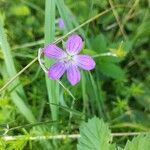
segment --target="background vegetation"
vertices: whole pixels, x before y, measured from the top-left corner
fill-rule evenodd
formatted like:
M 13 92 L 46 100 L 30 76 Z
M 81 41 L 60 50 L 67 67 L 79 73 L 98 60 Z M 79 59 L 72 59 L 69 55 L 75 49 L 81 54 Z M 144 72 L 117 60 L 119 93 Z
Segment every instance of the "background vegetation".
M 1 88 L 15 75 L 33 60 L 37 57 L 37 53 L 38 49 L 48 43 L 53 42 L 92 17 L 92 21 L 83 26 L 78 28 L 75 33 L 80 34 L 83 38 L 85 42 L 85 48 L 82 52 L 95 56 L 96 65 L 96 69 L 90 72 L 82 72 L 82 77 L 81 81 L 78 85 L 74 86 L 69 85 L 65 77 L 61 78 L 62 83 L 75 96 L 74 100 L 63 87 L 58 83 L 47 78 L 36 60 L 33 64 L 20 75 L 8 86 L 1 91 L 0 100 L 0 132 L 1 136 L 0 143 L 0 149 L 31 149 L 35 150 L 48 149 L 64 150 L 77 149 L 78 142 L 78 149 L 91 149 L 96 150 L 100 147 L 105 150 L 110 149 L 115 149 L 115 144 L 110 145 L 108 141 L 112 141 L 111 134 L 108 128 L 109 127 L 112 133 L 133 132 L 150 132 L 150 62 L 149 39 L 150 32 L 149 7 L 150 3 L 146 0 L 75 0 L 48 0 L 44 1 L 38 0 L 15 0 L 11 1 L 7 0 L 0 0 L 0 86 Z M 80 134 L 86 135 L 87 131 L 86 126 L 93 130 L 93 134 L 90 133 L 86 136 L 91 138 L 92 142 L 103 138 L 106 140 L 95 143 L 98 147 L 86 147 L 86 142 L 90 143 L 87 138 L 78 140 L 69 138 L 58 140 L 29 140 L 30 137 L 45 136 L 64 134 L 78 134 L 81 125 Z M 150 140 L 148 134 L 146 137 L 142 136 L 137 137 L 131 145 L 130 141 L 126 146 L 125 150 L 132 148 L 143 139 L 145 150 L 149 147 L 147 140 Z M 112 142 L 117 143 L 119 149 L 123 148 L 127 140 L 131 140 L 133 137 L 123 136 L 114 136 Z M 59 29 L 57 19 L 62 17 L 66 25 L 64 29 Z M 101 54 L 109 52 L 118 56 L 101 56 Z M 3 138 L 6 136 L 17 136 L 15 140 L 10 140 Z M 44 59 L 46 66 L 50 66 L 53 61 Z M 91 137 L 94 134 L 102 133 L 106 130 L 105 134 Z M 94 120 L 89 120 L 87 124 L 80 125 L 90 118 Z M 101 128 L 96 129 L 94 124 L 98 124 Z M 103 119 L 109 126 L 105 125 L 103 121 L 97 118 Z M 100 14 L 97 20 L 93 18 Z M 58 41 L 61 47 L 61 40 Z M 18 135 L 23 135 L 19 139 Z

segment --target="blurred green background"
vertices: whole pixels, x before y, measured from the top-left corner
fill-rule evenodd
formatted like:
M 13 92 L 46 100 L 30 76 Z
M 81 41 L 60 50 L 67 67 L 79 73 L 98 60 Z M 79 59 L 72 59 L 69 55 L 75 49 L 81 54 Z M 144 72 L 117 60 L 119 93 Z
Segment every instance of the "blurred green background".
M 8 128 L 8 135 L 23 135 L 30 136 L 66 133 L 78 133 L 80 124 L 85 120 L 94 116 L 102 118 L 109 123 L 112 132 L 119 132 L 150 131 L 150 53 L 149 49 L 150 31 L 150 22 L 149 9 L 150 3 L 146 0 L 115 0 L 111 1 L 101 0 L 49 0 L 45 1 L 37 0 L 0 0 L 0 87 L 3 87 L 5 83 L 37 56 L 38 48 L 43 47 L 45 43 L 49 43 L 67 33 L 80 24 L 102 12 L 113 7 L 112 10 L 79 29 L 76 33 L 82 35 L 85 42 L 85 50 L 83 52 L 92 55 L 98 55 L 104 53 L 111 52 L 118 57 L 109 56 L 95 57 L 96 64 L 96 69 L 90 72 L 82 72 L 82 78 L 79 84 L 75 86 L 69 85 L 65 77 L 61 78 L 62 83 L 72 92 L 76 99 L 72 108 L 73 101 L 69 94 L 60 86 L 56 82 L 45 80 L 45 76 L 37 61 L 25 71 L 14 81 L 0 93 L 0 133 L 2 137 Z M 54 149 L 65 150 L 76 149 L 77 140 L 65 140 L 53 141 L 49 140 L 39 141 L 30 141 L 23 139 L 9 142 L 0 140 L 0 145 L 1 149 L 31 149 L 35 150 L 42 149 Z M 63 30 L 59 29 L 57 21 L 59 17 L 63 18 L 66 27 Z M 114 140 L 121 145 L 125 144 L 127 137 L 116 138 Z M 48 65 L 50 60 L 46 60 L 46 65 Z

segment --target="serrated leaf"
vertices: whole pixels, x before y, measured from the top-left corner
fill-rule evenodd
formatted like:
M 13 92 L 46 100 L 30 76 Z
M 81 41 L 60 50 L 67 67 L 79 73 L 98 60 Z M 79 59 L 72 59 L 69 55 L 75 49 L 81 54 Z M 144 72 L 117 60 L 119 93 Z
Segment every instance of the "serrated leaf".
M 124 149 L 125 150 L 149 150 L 150 148 L 150 134 L 148 135 L 140 135 L 136 137 L 131 141 L 128 141 Z
M 104 121 L 96 117 L 89 119 L 87 123 L 83 123 L 80 128 L 80 134 L 81 136 L 78 141 L 77 149 L 80 150 L 106 150 L 113 149 L 114 146 L 108 143 L 112 140 L 112 138 L 111 133 L 108 127 L 108 125 L 103 122 Z
M 120 147 L 117 147 L 117 150 L 124 150 Z
M 104 63 L 100 63 L 100 69 L 104 75 L 109 76 L 107 77 L 112 77 L 112 78 L 121 80 L 125 78 L 125 73 L 123 69 L 122 69 L 117 65 L 113 63 L 108 63 L 102 62 Z

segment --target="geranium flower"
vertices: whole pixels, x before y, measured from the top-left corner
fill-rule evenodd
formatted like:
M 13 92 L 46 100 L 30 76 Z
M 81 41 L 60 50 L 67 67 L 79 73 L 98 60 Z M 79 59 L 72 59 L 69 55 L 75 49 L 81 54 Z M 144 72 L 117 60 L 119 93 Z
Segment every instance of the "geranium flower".
M 96 65 L 95 62 L 90 56 L 86 55 L 80 55 L 79 53 L 81 50 L 83 46 L 83 42 L 81 37 L 78 35 L 71 35 L 66 42 L 65 46 L 65 50 L 67 51 L 64 51 L 56 45 L 54 44 L 50 44 L 44 47 L 43 50 L 44 54 L 48 57 L 50 58 L 54 58 L 56 61 L 56 63 L 51 66 L 48 71 L 48 75 L 50 79 L 55 80 L 57 80 L 61 78 L 66 71 L 67 75 L 67 78 L 72 85 L 73 85 L 77 84 L 80 80 L 80 69 L 88 70 L 92 70 L 95 66 Z
M 65 26 L 64 22 L 62 18 L 59 18 L 58 21 L 58 25 L 60 29 L 63 29 Z

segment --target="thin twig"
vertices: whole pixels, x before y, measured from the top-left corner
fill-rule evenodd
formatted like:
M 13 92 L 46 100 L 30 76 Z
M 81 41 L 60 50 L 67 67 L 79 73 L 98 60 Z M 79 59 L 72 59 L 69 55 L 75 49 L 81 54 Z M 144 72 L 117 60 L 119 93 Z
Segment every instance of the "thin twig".
M 1 92 L 9 86 L 14 80 L 26 70 L 33 64 L 35 63 L 33 62 L 35 62 L 39 59 L 37 57 L 34 59 L 26 66 L 14 76 L 0 89 L 0 93 Z
M 12 50 L 15 50 L 23 48 L 27 48 L 32 47 L 37 45 L 41 45 L 44 44 L 44 40 L 42 39 L 39 40 L 34 42 L 26 43 L 21 45 L 17 45 L 12 48 Z
M 122 23 L 121 27 L 122 26 L 123 29 L 126 23 L 130 18 L 131 17 L 134 10 L 139 2 L 139 0 L 135 0 L 134 3 L 135 4 L 129 4 L 132 5 L 131 9 L 129 11 L 126 16 L 123 17 Z M 117 36 L 119 34 L 119 30 L 118 29 Z
M 60 135 L 48 135 L 44 136 L 46 135 L 36 136 L 23 135 L 13 136 L 3 136 L 2 139 L 6 141 L 11 141 L 18 140 L 22 138 L 24 139 L 33 141 L 38 140 L 62 140 L 70 138 L 71 139 L 76 139 L 80 138 L 80 134 L 71 134 L 65 135 L 67 134 L 62 134 Z M 149 134 L 149 132 L 124 132 L 122 133 L 114 133 L 110 134 L 114 137 L 127 136 L 134 136 L 142 134 Z
M 113 138 L 114 137 L 127 136 L 134 136 L 142 134 L 149 134 L 150 132 L 123 132 L 121 133 L 112 133 Z
M 76 99 L 70 90 L 67 89 L 60 80 L 57 80 L 57 81 L 64 89 L 73 99 L 73 101 L 76 100 Z
M 97 55 L 91 56 L 94 58 L 106 56 L 110 56 L 117 57 L 117 55 L 110 52 L 106 52 L 108 53 L 95 54 Z
M 121 24 L 117 11 L 116 11 L 112 0 L 109 0 L 109 3 L 112 9 L 112 10 L 117 22 L 121 32 L 124 38 L 127 39 L 127 37 L 123 27 Z
M 131 8 L 127 14 L 124 18 L 122 26 L 123 25 L 124 26 L 126 22 L 127 22 L 131 15 L 134 10 L 139 2 L 139 0 L 135 0 L 135 1 Z
M 42 63 L 41 56 L 43 53 L 41 48 L 39 48 L 38 53 L 38 61 L 41 68 L 47 75 L 48 71 L 48 70 L 44 64 Z

